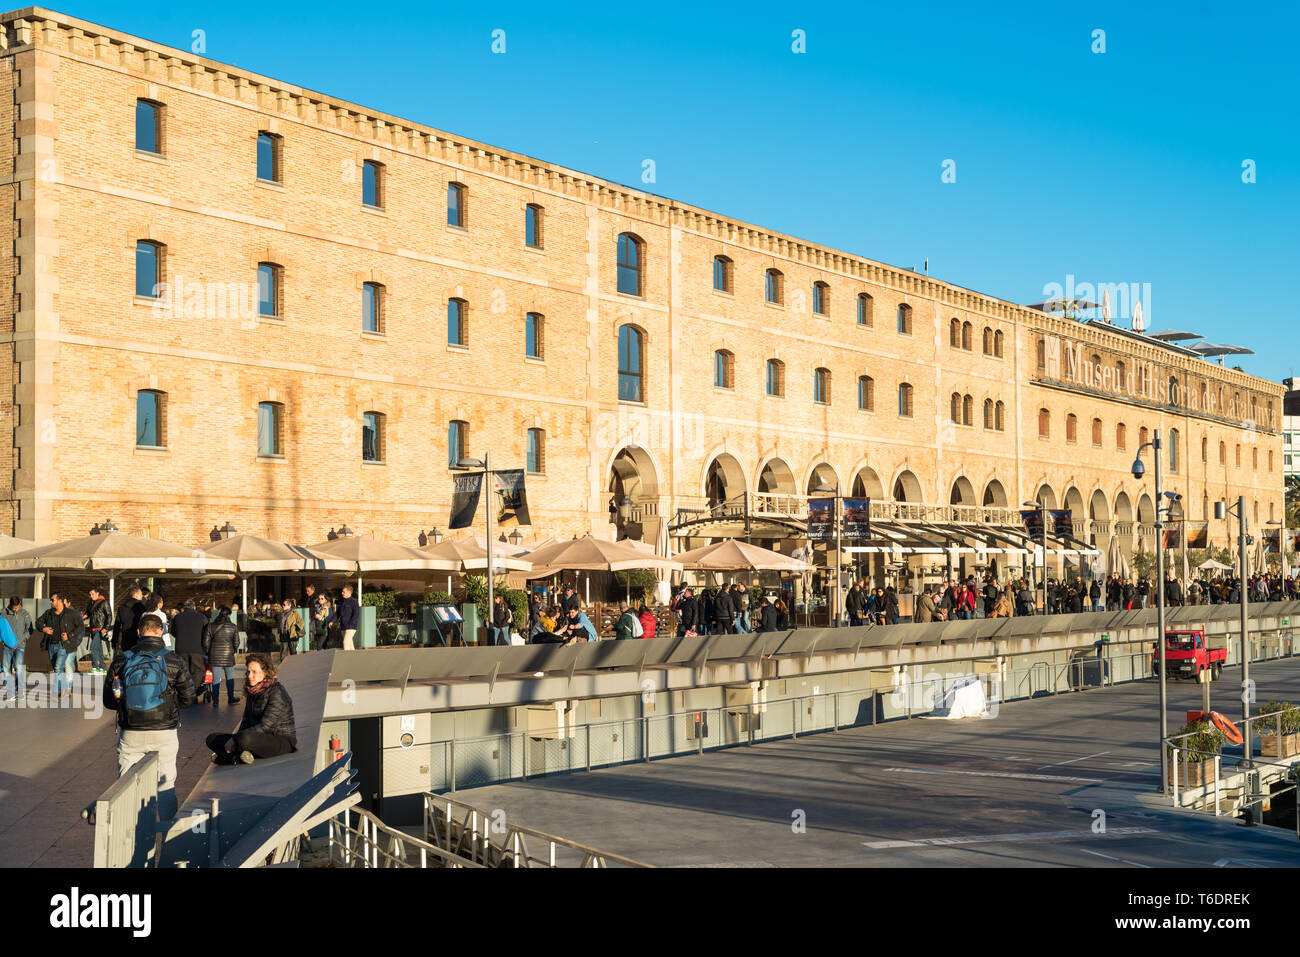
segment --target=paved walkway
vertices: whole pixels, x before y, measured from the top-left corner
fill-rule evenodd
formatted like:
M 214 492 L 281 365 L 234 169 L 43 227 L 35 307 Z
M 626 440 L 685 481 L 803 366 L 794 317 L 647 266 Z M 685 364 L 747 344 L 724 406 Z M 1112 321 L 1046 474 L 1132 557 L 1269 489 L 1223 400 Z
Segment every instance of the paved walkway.
M 102 682 L 81 674 L 74 707 L 50 708 L 46 691 L 28 695 L 26 708 L 12 707 L 12 700 L 0 707 L 0 867 L 91 867 L 93 862 L 93 830 L 79 815 L 117 778 L 116 714 L 101 708 L 97 692 Z M 177 770 L 177 795 L 183 800 L 210 762 L 204 739 L 210 732 L 233 730 L 242 715 L 243 703 L 230 707 L 223 692 L 223 706 L 197 705 L 183 711 Z

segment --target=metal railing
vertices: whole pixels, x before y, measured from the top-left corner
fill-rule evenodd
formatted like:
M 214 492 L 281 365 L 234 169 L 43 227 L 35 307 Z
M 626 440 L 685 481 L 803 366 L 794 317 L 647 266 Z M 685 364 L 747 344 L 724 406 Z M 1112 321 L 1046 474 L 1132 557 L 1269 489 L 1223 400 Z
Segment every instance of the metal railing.
M 1221 816 L 1225 794 L 1231 803 L 1232 812 L 1296 789 L 1294 781 L 1277 790 L 1262 791 L 1266 787 L 1290 779 L 1292 770 L 1300 761 L 1300 753 L 1287 755 L 1282 724 L 1285 708 L 1249 716 L 1241 721 L 1239 728 L 1243 740 L 1243 754 L 1238 756 L 1187 747 L 1186 740 L 1202 731 L 1171 735 L 1164 740 L 1163 757 L 1169 764 L 1170 797 L 1173 806 L 1200 809 L 1212 802 L 1214 816 Z M 1256 737 L 1270 737 L 1270 731 L 1277 750 L 1276 761 L 1264 760 L 1254 745 Z M 1211 781 L 1204 781 L 1204 765 L 1213 763 Z M 1198 785 L 1191 785 L 1193 766 L 1198 766 L 1197 777 L 1202 779 Z M 1247 762 L 1244 749 L 1248 745 L 1252 756 Z M 1224 767 L 1225 756 L 1232 763 Z
M 123 774 L 91 805 L 82 811 L 82 817 L 95 827 L 93 865 L 97 868 L 156 867 L 156 848 L 158 829 L 159 752 L 148 752 Z
M 330 861 L 344 868 L 372 869 L 391 868 L 480 868 L 484 865 L 452 853 L 385 824 L 371 813 L 360 809 L 350 809 L 328 821 L 328 850 Z
M 540 831 L 509 822 L 503 811 L 489 812 L 441 795 L 425 793 L 423 803 L 424 832 L 428 842 L 456 859 L 473 861 L 475 866 L 500 868 L 557 867 L 605 868 L 611 865 L 627 867 L 648 867 L 648 865 Z

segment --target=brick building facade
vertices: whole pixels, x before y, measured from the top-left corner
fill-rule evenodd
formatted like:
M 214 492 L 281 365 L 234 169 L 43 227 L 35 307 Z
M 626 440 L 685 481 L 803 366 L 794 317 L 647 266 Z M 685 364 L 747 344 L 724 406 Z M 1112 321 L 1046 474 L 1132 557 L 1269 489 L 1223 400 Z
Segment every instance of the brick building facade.
M 881 499 L 1014 507 L 1038 495 L 1131 546 L 1151 511 L 1151 487 L 1128 473 L 1142 431 L 1178 432 L 1167 478 L 1199 520 L 1214 500 L 1244 494 L 1262 523 L 1282 509 L 1281 387 L 1113 327 L 1073 322 L 465 139 L 52 12 L 31 8 L 0 17 L 0 75 L 12 172 L 1 315 L 9 326 L 12 446 L 2 450 L 14 477 L 0 529 L 44 541 L 82 534 L 98 521 L 183 542 L 203 541 L 214 525 L 310 543 L 342 524 L 411 545 L 420 531 L 446 525 L 450 506 L 449 424 L 463 423 L 466 456 L 491 451 L 496 467 L 523 467 L 535 442 L 528 485 L 535 535 L 612 534 L 610 501 L 629 503 L 620 519 L 649 540 L 663 518 L 746 493 L 804 494 L 821 482 Z M 142 261 L 157 269 L 156 295 L 138 295 Z M 1227 527 L 1211 521 L 1210 538 L 1226 543 Z M 450 335 L 449 301 L 461 311 Z

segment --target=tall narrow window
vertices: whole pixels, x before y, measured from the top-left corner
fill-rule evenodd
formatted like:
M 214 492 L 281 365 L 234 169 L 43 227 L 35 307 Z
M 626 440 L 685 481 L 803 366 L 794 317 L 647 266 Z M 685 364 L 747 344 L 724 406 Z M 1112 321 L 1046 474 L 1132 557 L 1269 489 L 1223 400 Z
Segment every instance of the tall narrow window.
M 874 382 L 872 378 L 866 375 L 858 377 L 858 406 L 860 410 L 867 411 L 872 411 L 874 408 Z
M 962 324 L 961 335 L 961 348 L 966 351 L 973 351 L 973 325 L 968 321 Z
M 1258 447 L 1253 448 L 1251 453 L 1252 457 L 1252 470 L 1258 470 Z
M 857 297 L 857 323 L 862 326 L 870 327 L 874 325 L 873 308 L 873 299 L 868 293 L 860 293 Z
M 823 281 L 819 281 L 813 283 L 813 309 L 815 314 L 823 316 L 829 316 L 830 306 L 830 285 Z
M 900 383 L 898 390 L 898 401 L 899 417 L 913 417 L 913 388 L 910 384 L 904 383 Z
M 453 182 L 448 185 L 447 196 L 447 224 L 456 227 L 465 228 L 467 223 L 467 190 L 464 185 Z
M 950 347 L 955 349 L 961 347 L 961 322 L 954 316 L 950 321 L 949 327 L 950 339 Z
M 145 99 L 137 99 L 135 122 L 135 147 L 137 151 L 163 156 L 163 104 Z
M 1226 466 L 1226 445 L 1223 441 L 1219 441 L 1219 464 Z
M 783 274 L 777 269 L 768 269 L 765 273 L 765 296 L 766 302 L 779 305 L 783 304 Z
M 259 317 L 276 318 L 281 317 L 281 267 L 272 263 L 258 263 L 258 277 Z
M 363 418 L 362 443 L 363 447 L 363 461 L 370 462 L 382 462 L 384 458 L 384 422 L 385 416 L 381 413 L 369 411 L 364 413 Z
M 540 205 L 530 204 L 525 209 L 525 240 L 526 246 L 539 249 L 543 248 L 543 209 Z
M 983 427 L 987 430 L 992 430 L 994 426 L 993 422 L 994 404 L 992 399 L 986 398 L 983 405 Z
M 1138 441 L 1138 446 L 1139 450 L 1148 443 L 1149 435 L 1148 428 L 1144 426 L 1139 428 Z
M 449 421 L 448 438 L 448 468 L 456 468 L 460 467 L 459 463 L 466 457 L 468 434 L 468 423 L 460 420 Z
M 629 233 L 623 233 L 618 236 L 617 245 L 617 292 L 641 297 L 643 288 L 643 251 L 644 243 L 637 237 Z
M 380 333 L 384 332 L 383 301 L 383 286 L 376 283 L 364 283 L 363 288 L 363 332 Z
M 165 247 L 160 244 L 149 241 L 138 241 L 136 250 L 135 287 L 135 295 L 147 298 L 156 298 L 160 292 L 159 286 L 164 282 Z
M 543 335 L 544 319 L 542 315 L 537 313 L 528 313 L 525 318 L 525 341 L 526 357 L 538 359 L 543 359 Z
M 1124 361 L 1117 361 L 1115 366 L 1116 370 L 1116 379 L 1119 390 L 1123 391 L 1127 391 L 1126 367 Z
M 545 432 L 540 429 L 534 428 L 527 430 L 526 468 L 528 473 L 535 474 L 545 474 Z
M 1039 339 L 1036 343 L 1036 366 L 1039 371 L 1044 371 L 1046 368 L 1046 347 L 1045 340 Z
M 912 310 L 910 306 L 906 304 L 899 304 L 897 312 L 897 326 L 899 334 L 905 334 L 910 335 L 912 332 Z
M 733 293 L 733 262 L 727 256 L 717 255 L 713 261 L 713 287 L 716 292 Z
M 1116 424 L 1116 446 L 1117 450 L 1122 450 L 1126 449 L 1126 425 L 1121 422 Z
M 465 300 L 457 298 L 448 299 L 447 312 L 447 341 L 450 346 L 468 347 L 468 329 L 467 304 Z
M 998 401 L 995 406 L 995 430 L 1000 432 L 1005 430 L 1005 405 L 1002 401 Z
M 140 390 L 137 394 L 137 435 L 136 446 L 143 448 L 164 448 L 166 444 L 165 415 L 166 393 L 152 390 Z
M 784 365 L 779 359 L 769 359 L 766 363 L 766 395 L 778 397 L 784 396 Z
M 993 330 L 989 327 L 985 327 L 983 331 L 982 340 L 983 354 L 987 356 L 993 355 Z
M 1050 413 L 1048 409 L 1044 408 L 1039 410 L 1038 417 L 1038 434 L 1040 438 L 1046 438 L 1050 437 Z
M 725 389 L 734 389 L 734 354 L 727 350 L 718 350 L 714 352 L 715 360 L 715 387 Z
M 1072 413 L 1066 415 L 1066 441 L 1072 443 L 1077 441 L 1077 417 Z
M 259 132 L 257 138 L 257 178 L 264 181 L 278 183 L 282 181 L 281 166 L 281 137 L 275 134 L 264 132 Z
M 831 374 L 828 369 L 818 367 L 814 372 L 814 402 L 821 404 L 831 404 Z
M 950 420 L 955 424 L 961 424 L 961 395 L 955 392 L 950 395 Z
M 640 402 L 644 400 L 643 377 L 644 372 L 643 355 L 643 335 L 638 329 L 630 325 L 625 325 L 619 328 L 618 351 L 618 395 L 620 400 Z
M 994 357 L 1001 358 L 1004 356 L 1004 334 L 1000 329 L 994 332 Z
M 1201 446 L 1201 460 L 1204 464 L 1208 462 L 1208 438 L 1203 435 Z
M 363 163 L 362 189 L 364 205 L 373 208 L 383 208 L 383 164 L 372 160 L 368 160 Z
M 963 396 L 962 403 L 962 424 L 969 426 L 973 426 L 973 398 L 970 394 Z
M 1102 420 L 1095 417 L 1092 421 L 1092 444 L 1096 447 L 1101 447 L 1103 443 L 1103 429 Z
M 270 457 L 281 455 L 281 437 L 282 433 L 281 422 L 283 408 L 282 404 L 274 402 L 263 402 L 258 405 L 257 436 L 259 456 Z
M 1179 470 L 1180 452 L 1179 441 L 1179 433 L 1177 429 L 1170 429 L 1168 440 L 1169 452 L 1169 468 L 1171 473 L 1177 473 Z

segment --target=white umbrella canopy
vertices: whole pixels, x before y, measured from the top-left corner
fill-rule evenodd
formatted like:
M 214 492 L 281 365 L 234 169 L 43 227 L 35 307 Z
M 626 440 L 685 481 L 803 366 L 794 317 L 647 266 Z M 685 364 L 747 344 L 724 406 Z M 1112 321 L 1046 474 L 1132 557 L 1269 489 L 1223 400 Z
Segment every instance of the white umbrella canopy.
M 338 571 L 349 572 L 355 569 L 355 564 L 343 558 L 316 552 L 308 548 L 247 534 L 239 534 L 230 538 L 200 546 L 211 557 L 232 560 L 240 574 L 264 574 L 321 571 Z
M 460 566 L 454 561 L 433 556 L 427 551 L 378 539 L 360 536 L 348 536 L 310 546 L 310 551 L 335 559 L 340 559 L 350 564 L 349 570 L 365 573 L 380 571 L 458 571 Z
M 1107 550 L 1106 563 L 1108 573 L 1117 575 L 1124 579 L 1132 577 L 1131 567 L 1123 552 L 1117 537 L 1112 536 Z
M 662 568 L 681 571 L 682 564 L 675 559 L 658 556 L 642 547 L 632 546 L 625 541 L 615 542 L 598 539 L 588 535 L 578 539 L 558 542 L 526 554 L 527 559 L 534 564 L 529 579 L 546 578 L 564 570 L 613 571 Z
M 118 532 L 105 532 L 14 553 L 0 560 L 0 570 L 63 570 L 68 571 L 109 570 L 130 570 L 161 573 L 177 572 L 201 575 L 215 572 L 235 573 L 235 563 L 229 559 L 213 557 L 203 550 L 147 537 Z
M 13 537 L 6 535 L 0 534 L 0 557 L 7 557 L 14 554 L 31 550 L 39 547 L 37 542 Z
M 808 570 L 805 561 L 735 539 L 728 539 L 678 554 L 676 558 L 685 568 L 706 571 L 741 570 L 758 571 L 783 571 L 801 574 Z
M 487 556 L 485 544 L 481 539 L 445 540 L 439 544 L 419 550 L 435 558 L 456 563 L 455 571 L 483 570 L 487 568 Z M 523 550 L 507 543 L 493 542 L 492 570 L 498 573 L 509 570 L 530 571 L 534 564 L 526 558 L 516 557 Z
M 1231 571 L 1233 567 L 1210 559 L 1197 566 L 1197 569 L 1203 571 Z

